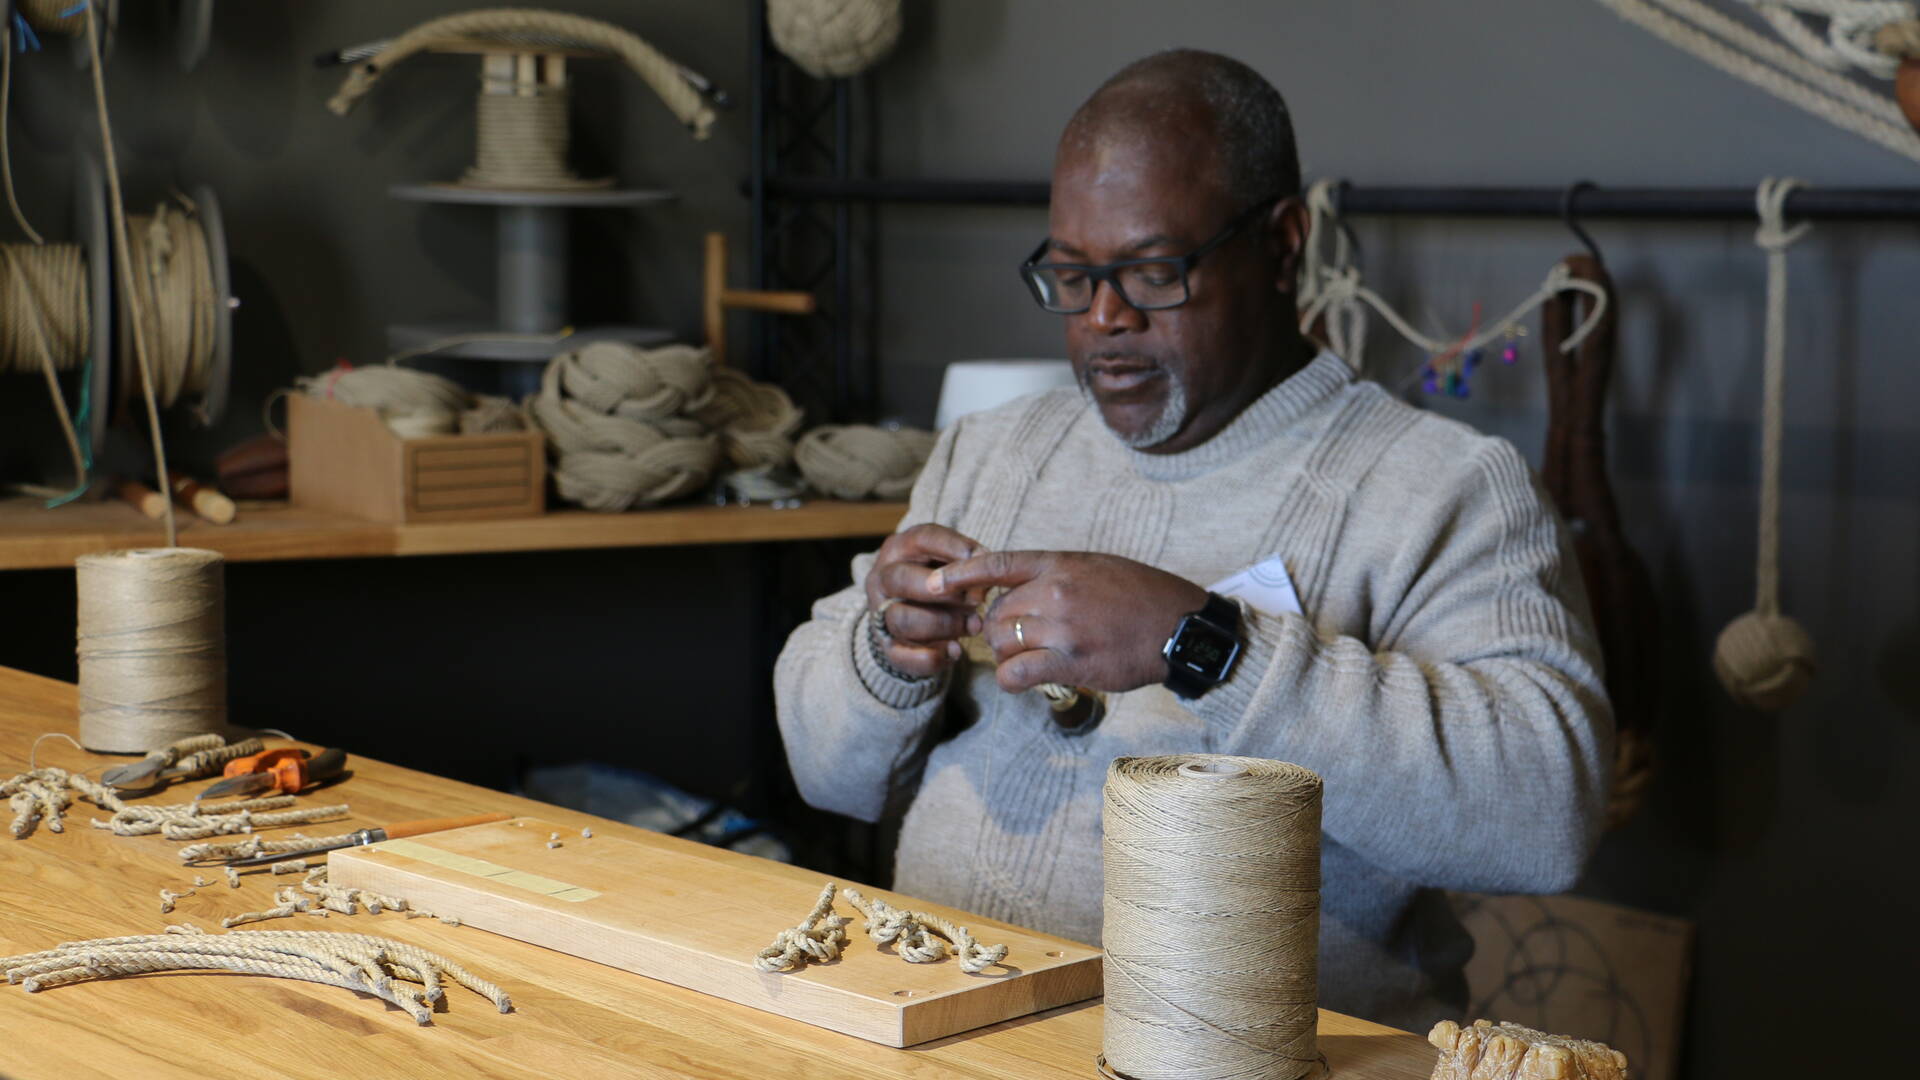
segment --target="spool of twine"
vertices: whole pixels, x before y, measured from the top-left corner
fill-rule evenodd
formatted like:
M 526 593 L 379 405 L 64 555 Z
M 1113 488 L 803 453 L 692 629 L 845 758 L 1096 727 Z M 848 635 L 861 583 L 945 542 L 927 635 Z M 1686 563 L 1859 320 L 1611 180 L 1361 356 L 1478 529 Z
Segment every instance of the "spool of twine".
M 1104 833 L 1105 1020 L 1101 1072 L 1127 1080 L 1296 1080 L 1325 1068 L 1316 1041 L 1322 779 L 1301 766 L 1264 759 L 1211 755 L 1114 759 L 1105 784 Z
M 80 742 L 91 751 L 140 754 L 194 734 L 225 733 L 227 698 L 224 634 L 223 557 L 217 552 L 183 547 L 116 551 L 82 556 L 76 560 L 79 727 Z
M 531 93 L 483 91 L 478 95 L 475 162 L 462 179 L 463 186 L 510 189 L 565 189 L 609 186 L 611 179 L 584 180 L 576 175 L 569 164 L 568 94 L 564 88 L 540 86 Z

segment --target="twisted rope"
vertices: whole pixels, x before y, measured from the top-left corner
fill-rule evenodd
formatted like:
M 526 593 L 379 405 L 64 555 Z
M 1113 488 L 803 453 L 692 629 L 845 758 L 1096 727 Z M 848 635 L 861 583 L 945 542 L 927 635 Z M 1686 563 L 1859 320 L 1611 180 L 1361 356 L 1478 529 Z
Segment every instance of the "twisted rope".
M 660 503 L 698 490 L 708 482 L 721 456 L 719 442 L 694 415 L 712 405 L 711 370 L 705 350 L 678 345 L 646 350 L 623 344 L 599 343 L 554 358 L 543 374 L 541 392 L 528 404 L 533 421 L 548 435 L 553 453 L 555 487 L 563 498 L 595 510 L 618 511 Z
M 893 908 L 877 897 L 870 900 L 849 886 L 844 892 L 846 898 L 866 920 L 865 928 L 878 944 L 894 943 L 897 953 L 909 963 L 927 963 L 937 961 L 947 956 L 949 943 L 962 971 L 974 974 L 1001 962 L 1010 951 L 1005 944 L 986 946 L 975 941 L 968 930 L 936 915 Z
M 580 16 L 535 9 L 503 8 L 466 12 L 424 22 L 391 41 L 379 54 L 353 67 L 327 107 L 338 115 L 344 115 L 371 89 L 384 72 L 409 57 L 448 40 L 506 37 L 530 32 L 559 35 L 580 46 L 600 50 L 619 57 L 649 85 L 680 121 L 688 126 L 697 140 L 707 138 L 715 117 L 696 91 L 678 76 L 678 66 L 634 34 L 609 23 Z
M 374 995 L 407 1011 L 422 1026 L 431 1022 L 432 1004 L 444 999 L 444 982 L 451 981 L 489 999 L 502 1014 L 511 1011 L 511 1000 L 502 989 L 451 960 L 412 945 L 369 935 L 300 931 L 240 931 L 215 936 L 172 930 L 165 934 L 69 942 L 44 951 L 0 959 L 0 971 L 28 992 L 89 980 L 164 971 L 221 970 L 314 982 Z M 421 984 L 421 991 L 396 984 L 396 979 Z
M 825 425 L 805 433 L 794 447 L 795 462 L 806 479 L 816 488 L 837 498 L 852 500 L 867 499 L 900 500 L 908 497 L 938 438 L 934 433 L 913 428 L 887 429 L 862 425 L 841 426 Z
M 827 882 L 813 909 L 805 919 L 795 927 L 781 931 L 769 946 L 761 950 L 754 961 L 755 967 L 762 972 L 796 971 L 805 967 L 809 960 L 823 963 L 838 959 L 848 940 L 844 928 L 851 920 L 831 913 L 836 887 L 835 883 Z

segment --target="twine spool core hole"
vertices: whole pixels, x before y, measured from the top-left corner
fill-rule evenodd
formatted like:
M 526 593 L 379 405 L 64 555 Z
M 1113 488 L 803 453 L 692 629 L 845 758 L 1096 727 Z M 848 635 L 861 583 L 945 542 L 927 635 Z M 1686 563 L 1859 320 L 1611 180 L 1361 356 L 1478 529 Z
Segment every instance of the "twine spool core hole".
M 1184 776 L 1208 779 L 1218 779 L 1238 777 L 1246 775 L 1247 769 L 1237 762 L 1223 761 L 1189 761 L 1180 765 L 1177 770 L 1180 775 Z

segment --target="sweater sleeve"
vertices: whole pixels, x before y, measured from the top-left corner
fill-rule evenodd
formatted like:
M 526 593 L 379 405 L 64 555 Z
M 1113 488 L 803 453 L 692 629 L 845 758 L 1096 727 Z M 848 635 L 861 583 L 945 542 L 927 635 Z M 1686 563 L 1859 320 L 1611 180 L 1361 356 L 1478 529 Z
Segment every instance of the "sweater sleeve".
M 871 822 L 878 821 L 917 780 L 944 702 L 948 676 L 906 681 L 883 671 L 871 653 L 864 583 L 876 557 L 869 552 L 853 559 L 851 585 L 814 603 L 810 619 L 792 632 L 775 665 L 774 678 L 777 717 L 790 767 L 801 795 L 812 806 Z M 898 531 L 939 518 L 951 469 L 954 442 L 961 424 L 943 433 L 914 487 Z
M 1300 614 L 1247 613 L 1244 652 L 1229 680 L 1192 704 L 1220 752 L 1283 759 L 1311 768 L 1325 779 L 1323 828 L 1328 835 L 1383 870 L 1422 885 L 1493 892 L 1560 892 L 1573 886 L 1596 839 L 1610 776 L 1612 721 L 1577 565 L 1563 531 L 1517 451 L 1504 441 L 1487 439 L 1476 448 L 1430 516 L 1404 515 L 1411 500 L 1400 499 L 1392 549 L 1374 583 L 1374 642 L 1322 632 Z

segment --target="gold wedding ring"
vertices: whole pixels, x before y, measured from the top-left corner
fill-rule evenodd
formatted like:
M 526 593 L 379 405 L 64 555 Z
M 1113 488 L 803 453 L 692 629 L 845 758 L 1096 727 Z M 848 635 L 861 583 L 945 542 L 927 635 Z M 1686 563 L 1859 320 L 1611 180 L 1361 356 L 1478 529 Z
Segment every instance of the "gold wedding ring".
M 1022 619 L 1016 618 L 1014 621 L 1013 627 L 1016 639 L 1023 650 L 1027 648 L 1023 630 Z
M 901 598 L 895 597 L 886 597 L 873 613 L 873 619 L 878 625 L 880 632 L 890 638 L 892 636 L 886 624 L 886 614 L 890 607 L 899 602 Z

